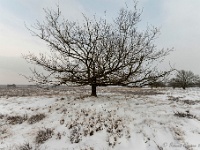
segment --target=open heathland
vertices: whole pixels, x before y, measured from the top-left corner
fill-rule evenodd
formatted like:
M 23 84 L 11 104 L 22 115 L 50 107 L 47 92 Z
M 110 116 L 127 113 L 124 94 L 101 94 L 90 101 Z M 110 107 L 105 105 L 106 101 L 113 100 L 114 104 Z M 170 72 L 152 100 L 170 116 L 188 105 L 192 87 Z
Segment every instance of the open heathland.
M 105 150 L 109 149 L 124 150 L 185 150 L 200 150 L 200 88 L 190 88 L 185 90 L 179 89 L 163 88 L 159 89 L 141 88 L 111 87 L 101 87 L 97 88 L 98 93 L 98 97 L 90 97 L 90 87 L 85 87 L 66 87 L 50 89 L 40 89 L 35 87 L 25 88 L 15 88 L 11 89 L 1 88 L 0 109 L 0 149 L 11 150 L 59 150 L 70 149 Z

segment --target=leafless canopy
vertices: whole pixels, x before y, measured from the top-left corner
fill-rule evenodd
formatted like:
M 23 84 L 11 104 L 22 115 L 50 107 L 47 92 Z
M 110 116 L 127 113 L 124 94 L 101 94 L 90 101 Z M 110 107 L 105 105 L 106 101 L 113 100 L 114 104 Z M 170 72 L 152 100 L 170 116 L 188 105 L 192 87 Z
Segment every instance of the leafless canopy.
M 181 70 L 177 70 L 177 72 L 176 77 L 171 79 L 171 85 L 174 87 L 182 87 L 183 89 L 187 89 L 186 88 L 191 86 L 195 86 L 200 83 L 199 80 L 200 82 L 200 78 L 197 74 L 196 76 L 192 71 Z
M 29 78 L 31 81 L 35 81 L 40 84 L 54 84 L 58 85 L 62 84 L 73 83 L 80 85 L 92 85 L 92 95 L 96 95 L 96 86 L 119 85 L 125 86 L 130 85 L 147 85 L 149 80 L 156 79 L 165 76 L 169 71 L 158 72 L 156 68 L 156 63 L 163 59 L 169 53 L 170 49 L 157 49 L 153 43 L 159 32 L 157 28 L 152 27 L 152 28 L 147 27 L 146 31 L 139 31 L 137 26 L 140 21 L 141 12 L 137 8 L 137 4 L 135 4 L 134 10 L 120 9 L 118 17 L 111 23 L 106 19 L 98 18 L 95 17 L 91 19 L 83 15 L 84 21 L 82 24 L 64 19 L 63 19 L 60 11 L 45 10 L 46 18 L 45 22 L 39 22 L 31 29 L 29 29 L 33 35 L 38 37 L 47 43 L 51 50 L 52 56 L 48 57 L 47 55 L 41 54 L 37 56 L 33 54 L 26 55 L 25 58 L 32 63 L 42 66 L 49 74 L 45 75 L 34 70 L 33 69 L 34 77 Z

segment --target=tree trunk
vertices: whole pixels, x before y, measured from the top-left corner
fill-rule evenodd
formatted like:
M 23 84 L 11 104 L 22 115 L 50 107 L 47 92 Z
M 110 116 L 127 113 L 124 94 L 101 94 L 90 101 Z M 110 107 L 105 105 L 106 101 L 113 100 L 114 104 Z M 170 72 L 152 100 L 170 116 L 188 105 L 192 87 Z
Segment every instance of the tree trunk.
M 97 87 L 96 82 L 96 77 L 93 77 L 92 80 L 92 85 L 91 83 L 92 91 L 91 96 L 93 96 L 97 97 L 96 88 Z
M 96 84 L 92 84 L 91 87 L 92 87 L 92 91 L 91 96 L 93 96 L 97 97 L 96 88 Z

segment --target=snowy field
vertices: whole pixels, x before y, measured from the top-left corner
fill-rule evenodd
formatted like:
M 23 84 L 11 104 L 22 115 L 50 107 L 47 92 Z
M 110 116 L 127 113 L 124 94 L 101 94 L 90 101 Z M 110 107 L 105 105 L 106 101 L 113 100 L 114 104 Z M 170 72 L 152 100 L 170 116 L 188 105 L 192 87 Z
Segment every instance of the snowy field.
M 111 149 L 120 150 L 200 150 L 200 88 L 191 88 L 186 90 L 178 89 L 173 90 L 169 88 L 164 89 L 160 89 L 113 87 L 102 87 L 97 89 L 98 97 L 90 97 L 90 87 L 81 87 L 75 88 L 74 87 L 51 90 L 45 90 L 33 88 L 0 89 L 0 150 L 75 150 L 107 150 Z

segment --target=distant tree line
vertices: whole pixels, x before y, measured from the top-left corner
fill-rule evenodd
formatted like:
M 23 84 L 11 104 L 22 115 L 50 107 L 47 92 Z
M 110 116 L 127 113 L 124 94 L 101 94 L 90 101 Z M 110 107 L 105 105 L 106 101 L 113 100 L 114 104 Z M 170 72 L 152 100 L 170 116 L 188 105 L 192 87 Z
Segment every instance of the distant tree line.
M 176 70 L 175 76 L 172 78 L 163 80 L 159 80 L 153 81 L 149 83 L 149 86 L 153 88 L 162 87 L 166 87 L 181 88 L 185 89 L 189 87 L 200 87 L 200 77 L 199 75 L 195 75 L 192 71 L 180 70 Z
M 17 87 L 16 84 L 9 84 L 8 83 L 7 88 L 16 88 Z

